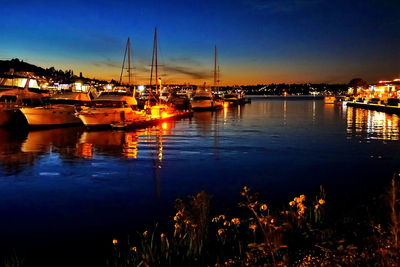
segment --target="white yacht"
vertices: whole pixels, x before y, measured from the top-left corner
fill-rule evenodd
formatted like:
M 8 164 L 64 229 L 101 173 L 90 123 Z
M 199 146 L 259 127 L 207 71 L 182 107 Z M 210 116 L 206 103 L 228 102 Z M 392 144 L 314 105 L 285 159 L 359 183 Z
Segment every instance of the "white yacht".
M 245 95 L 243 91 L 240 87 L 234 87 L 233 89 L 224 94 L 224 101 L 227 102 L 236 103 L 240 103 L 244 101 L 245 101 Z
M 212 92 L 210 88 L 202 87 L 198 89 L 197 89 L 194 94 L 191 100 L 191 105 L 193 110 L 208 110 L 213 109 L 214 105 L 214 102 Z
M 128 92 L 102 92 L 99 97 L 92 101 L 90 107 L 83 106 L 81 111 L 77 112 L 76 115 L 82 121 L 85 126 L 89 127 L 108 126 L 122 124 L 126 125 L 135 123 L 136 121 L 145 119 L 147 115 L 142 111 L 137 111 L 137 102 L 134 96 Z
M 193 96 L 191 101 L 191 105 L 193 110 L 214 110 L 223 108 L 223 99 L 219 97 L 217 96 L 219 95 L 214 95 L 211 88 L 201 87 L 202 88 L 196 90 Z
M 55 126 L 77 124 L 81 124 L 82 122 L 79 118 L 75 116 L 76 108 L 80 106 L 87 105 L 91 100 L 90 96 L 90 92 L 85 93 L 83 92 L 71 92 L 73 91 L 53 95 L 45 106 L 37 107 L 24 107 L 19 109 L 24 115 L 27 121 L 30 126 Z
M 12 74 L 0 77 L 0 127 L 8 124 L 12 122 L 18 115 L 18 109 L 23 106 L 33 106 L 43 104 L 42 100 L 49 95 L 47 91 L 41 90 L 39 86 L 37 81 L 31 73 L 27 74 L 27 76 L 17 75 L 17 72 L 15 76 L 12 72 Z

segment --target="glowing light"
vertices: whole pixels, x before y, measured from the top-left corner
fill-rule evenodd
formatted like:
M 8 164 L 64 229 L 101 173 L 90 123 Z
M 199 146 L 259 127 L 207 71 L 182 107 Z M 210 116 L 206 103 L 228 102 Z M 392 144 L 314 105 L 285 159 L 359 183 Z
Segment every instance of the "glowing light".
M 163 130 L 167 130 L 168 128 L 168 123 L 167 122 L 163 122 L 161 125 L 161 126 Z
M 106 89 L 109 90 L 113 89 L 112 88 L 112 85 L 108 84 L 107 86 L 106 84 Z
M 78 91 L 82 91 L 82 83 L 76 82 L 78 83 L 73 84 L 75 85 L 75 90 Z
M 229 102 L 224 102 L 224 105 L 223 105 L 225 108 L 229 106 Z
M 144 92 L 145 88 L 145 86 L 143 85 L 139 85 L 138 88 L 139 92 Z

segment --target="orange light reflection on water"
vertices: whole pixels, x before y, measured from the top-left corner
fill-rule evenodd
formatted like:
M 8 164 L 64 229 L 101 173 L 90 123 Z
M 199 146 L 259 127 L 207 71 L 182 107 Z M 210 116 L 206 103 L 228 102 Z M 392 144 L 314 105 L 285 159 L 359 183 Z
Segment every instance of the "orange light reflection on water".
M 400 140 L 400 136 L 399 131 L 400 128 L 399 123 L 399 119 L 398 115 L 385 113 L 376 111 L 368 110 L 358 108 L 348 107 L 347 110 L 347 134 L 351 136 L 362 136 L 363 132 L 367 135 L 367 139 L 394 140 Z

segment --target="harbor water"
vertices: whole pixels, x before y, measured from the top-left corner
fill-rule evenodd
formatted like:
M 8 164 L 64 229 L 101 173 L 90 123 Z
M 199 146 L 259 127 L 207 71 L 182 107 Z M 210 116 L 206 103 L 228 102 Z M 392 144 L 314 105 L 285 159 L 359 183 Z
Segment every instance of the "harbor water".
M 280 208 L 294 197 L 304 193 L 308 196 L 317 195 L 321 184 L 327 192 L 327 204 L 345 214 L 347 209 L 362 208 L 364 200 L 378 197 L 400 166 L 400 124 L 398 116 L 341 105 L 324 104 L 323 100 L 270 99 L 254 98 L 251 104 L 228 107 L 216 112 L 196 112 L 192 118 L 166 122 L 148 128 L 126 131 L 86 131 L 84 127 L 74 127 L 29 131 L 0 129 L 0 246 L 5 256 L 12 253 L 25 258 L 27 266 L 37 265 L 46 266 L 87 266 L 94 262 L 99 266 L 105 265 L 105 254 L 112 249 L 112 238 L 122 240 L 134 231 L 154 227 L 155 223 L 170 220 L 173 213 L 173 200 L 204 190 L 213 195 L 212 203 L 215 210 L 224 210 L 234 206 L 240 200 L 239 191 L 245 184 L 259 192 L 271 207 Z

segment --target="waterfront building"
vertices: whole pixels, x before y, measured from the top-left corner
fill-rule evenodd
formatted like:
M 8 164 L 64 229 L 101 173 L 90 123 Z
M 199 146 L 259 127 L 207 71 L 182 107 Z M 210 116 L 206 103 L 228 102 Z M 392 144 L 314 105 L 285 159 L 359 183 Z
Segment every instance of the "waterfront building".
M 349 95 L 353 95 L 359 98 L 370 99 L 378 99 L 382 101 L 386 101 L 392 98 L 400 99 L 400 79 L 395 79 L 391 81 L 379 81 L 378 83 L 369 85 L 368 88 L 356 87 L 358 88 L 349 87 L 348 92 Z

